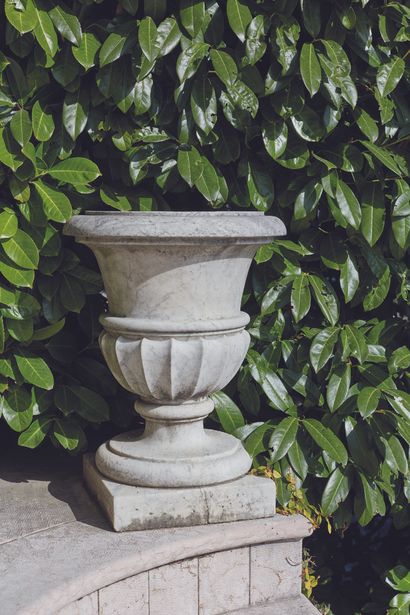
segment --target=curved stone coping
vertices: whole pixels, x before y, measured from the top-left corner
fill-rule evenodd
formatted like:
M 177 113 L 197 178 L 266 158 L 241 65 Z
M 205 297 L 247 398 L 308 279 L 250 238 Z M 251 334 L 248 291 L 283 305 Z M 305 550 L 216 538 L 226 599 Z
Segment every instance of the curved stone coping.
M 281 219 L 258 212 L 171 212 L 167 211 L 145 212 L 97 212 L 85 212 L 89 215 L 74 216 L 64 227 L 64 234 L 69 235 L 74 235 L 78 241 L 91 244 L 100 242 L 107 243 L 126 243 L 165 242 L 176 241 L 186 243 L 194 243 L 208 241 L 221 241 L 225 243 L 247 243 L 254 244 L 270 242 L 274 237 L 283 236 L 287 232 Z
M 164 334 L 171 335 L 194 335 L 226 333 L 242 329 L 249 323 L 250 319 L 249 315 L 244 312 L 240 312 L 238 316 L 214 320 L 170 321 L 143 318 L 125 317 L 121 317 L 108 314 L 101 315 L 99 319 L 104 328 L 108 331 L 122 335 L 132 334 L 153 335 Z
M 308 521 L 301 516 L 289 517 L 274 516 L 274 518 L 183 528 L 120 533 L 111 532 L 100 518 L 70 522 L 30 534 L 2 545 L 0 556 L 0 587 L 2 615 L 42 615 L 46 613 L 55 612 L 76 600 L 112 583 L 163 565 L 193 557 L 246 546 L 271 542 L 298 541 L 311 532 Z

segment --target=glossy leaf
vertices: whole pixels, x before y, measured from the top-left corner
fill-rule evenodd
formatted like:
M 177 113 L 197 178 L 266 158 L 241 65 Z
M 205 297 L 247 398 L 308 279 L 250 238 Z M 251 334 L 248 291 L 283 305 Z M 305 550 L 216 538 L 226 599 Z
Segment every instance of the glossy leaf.
M 96 60 L 96 56 L 101 44 L 97 37 L 90 32 L 83 33 L 80 45 L 77 47 L 72 47 L 72 53 L 74 57 L 81 66 L 88 70 L 94 66 Z
M 49 219 L 58 222 L 66 222 L 71 217 L 72 213 L 71 203 L 65 194 L 61 190 L 57 190 L 46 184 L 39 179 L 33 183 L 33 185 L 43 206 L 45 213 Z
M 11 132 L 16 141 L 23 147 L 29 140 L 32 134 L 32 126 L 29 114 L 26 110 L 21 109 L 14 114 L 11 120 L 10 125 Z
M 326 451 L 336 462 L 346 465 L 348 459 L 348 455 L 345 447 L 341 441 L 332 431 L 332 430 L 326 427 L 316 419 L 305 419 L 302 423 L 312 438 L 320 448 Z
M 36 101 L 33 107 L 32 112 L 32 122 L 34 135 L 37 140 L 43 142 L 49 140 L 53 134 L 55 129 L 55 126 L 52 113 L 46 111 L 39 101 Z
M 300 70 L 303 81 L 312 98 L 316 94 L 319 89 L 321 82 L 321 69 L 315 50 L 313 43 L 305 43 L 303 44 L 300 56 Z
M 51 425 L 52 419 L 48 417 L 42 417 L 40 416 L 34 420 L 27 429 L 20 434 L 18 441 L 19 446 L 22 446 L 28 448 L 33 449 L 39 446 L 46 436 L 49 430 Z
M 329 515 L 333 514 L 340 504 L 345 500 L 348 495 L 350 488 L 349 480 L 347 474 L 339 468 L 336 468 L 331 475 L 328 480 L 322 495 L 321 506 L 322 511 L 325 515 Z
M 339 329 L 336 327 L 330 327 L 322 330 L 313 339 L 310 349 L 310 359 L 313 367 L 316 372 L 320 371 L 326 364 L 333 355 L 334 348 L 339 336 Z
M 245 1 L 243 0 L 227 0 L 227 16 L 229 24 L 233 31 L 243 43 L 245 40 L 246 30 L 252 19 L 252 15 Z
M 39 254 L 37 246 L 28 234 L 19 229 L 8 239 L 2 242 L 2 247 L 8 258 L 19 266 L 28 269 L 36 269 L 39 261 Z
M 54 385 L 54 380 L 52 372 L 45 361 L 40 357 L 33 356 L 25 351 L 19 350 L 14 355 L 19 370 L 24 379 L 29 383 L 50 391 Z
M 280 422 L 274 429 L 269 441 L 269 446 L 271 450 L 271 460 L 274 462 L 279 460 L 285 456 L 295 440 L 298 429 L 298 419 L 294 417 L 287 417 Z
M 215 410 L 225 432 L 232 434 L 240 427 L 245 424 L 242 413 L 238 407 L 226 394 L 221 392 L 217 393 L 214 393 L 211 397 L 215 405 Z
M 390 62 L 382 64 L 378 70 L 376 80 L 378 89 L 381 95 L 382 96 L 386 96 L 392 92 L 397 86 L 404 73 L 405 65 L 404 60 L 400 57 L 394 57 Z
M 48 170 L 47 172 L 52 178 L 62 182 L 74 185 L 82 185 L 90 183 L 100 176 L 99 170 L 96 164 L 93 162 L 84 158 L 71 157 L 71 158 L 59 162 Z

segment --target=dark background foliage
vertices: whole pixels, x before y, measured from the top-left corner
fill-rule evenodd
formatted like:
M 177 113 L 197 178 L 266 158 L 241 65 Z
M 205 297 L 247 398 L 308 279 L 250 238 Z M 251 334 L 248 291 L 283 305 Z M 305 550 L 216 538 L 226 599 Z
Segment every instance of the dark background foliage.
M 410 239 L 408 54 L 410 7 L 398 2 L 340 0 L 5 0 L 0 10 L 0 412 L 20 445 L 35 449 L 47 437 L 57 446 L 76 453 L 137 420 L 132 416 L 132 399 L 113 380 L 98 351 L 99 315 L 105 308 L 102 283 L 91 253 L 61 235 L 62 225 L 73 214 L 87 209 L 255 209 L 279 216 L 290 231 L 287 238 L 259 250 L 244 297 L 244 309 L 251 314 L 252 347 L 239 375 L 224 394 L 217 394 L 214 421 L 243 440 L 256 463 L 276 478 L 279 505 L 287 510 L 302 510 L 317 523 L 330 518 L 330 527 L 349 532 L 367 553 L 374 526 L 379 551 L 391 535 L 407 537 L 410 433 L 409 280 L 407 255 Z M 390 594 L 365 607 L 376 579 L 395 563 L 408 564 L 408 553 L 398 553 L 396 562 L 368 561 L 367 596 L 360 592 L 344 611 L 340 602 L 333 612 L 384 612 Z M 350 584 L 346 558 L 330 575 L 322 573 L 319 597 L 330 601 L 323 579 Z M 324 535 L 312 543 L 322 570 L 328 566 Z M 338 534 L 328 540 L 335 554 L 349 541 Z M 407 613 L 396 598 L 389 613 Z

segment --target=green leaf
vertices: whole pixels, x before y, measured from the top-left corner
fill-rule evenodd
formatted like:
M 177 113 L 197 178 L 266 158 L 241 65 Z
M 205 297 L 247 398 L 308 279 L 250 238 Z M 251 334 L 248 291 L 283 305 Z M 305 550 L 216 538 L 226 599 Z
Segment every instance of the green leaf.
M 157 34 L 155 44 L 158 49 L 158 57 L 163 57 L 171 52 L 178 44 L 181 38 L 182 34 L 176 21 L 174 18 L 170 17 L 161 22 L 157 29 Z
M 67 275 L 63 275 L 61 282 L 59 294 L 61 302 L 67 310 L 79 313 L 83 307 L 85 302 L 85 294 L 82 286 L 78 280 L 71 276 Z
M 6 239 L 14 236 L 17 231 L 18 227 L 18 220 L 15 214 L 12 210 L 7 208 L 0 213 L 0 239 Z
M 294 145 L 288 145 L 284 152 L 280 157 L 276 159 L 276 162 L 282 166 L 288 169 L 295 170 L 304 168 L 307 164 L 309 159 L 309 151 L 307 147 L 302 143 L 298 143 Z
M 296 197 L 294 208 L 294 220 L 302 220 L 310 216 L 314 212 L 323 192 L 323 188 L 321 183 L 314 179 L 307 183 Z
M 344 328 L 351 353 L 362 364 L 367 358 L 368 353 L 367 344 L 364 335 L 361 330 L 352 325 L 345 325 Z
M 396 88 L 404 73 L 405 67 L 405 63 L 403 59 L 399 57 L 393 57 L 389 63 L 382 63 L 377 72 L 376 80 L 378 89 L 382 97 L 384 97 L 390 94 Z
M 4 6 L 7 19 L 12 26 L 21 34 L 24 34 L 32 31 L 36 27 L 38 19 L 32 0 L 28 0 L 24 4 L 15 0 L 5 0 Z
M 307 274 L 303 274 L 296 277 L 293 282 L 292 287 L 291 297 L 292 313 L 296 322 L 298 322 L 309 312 L 311 304 L 311 296 L 309 288 L 309 280 Z
M 78 19 L 74 14 L 67 11 L 66 8 L 59 5 L 56 5 L 48 12 L 56 28 L 63 38 L 78 46 L 81 42 L 82 38 L 82 31 L 80 23 Z
M 12 387 L 6 396 L 0 398 L 0 408 L 2 409 L 2 413 L 9 427 L 15 431 L 21 432 L 28 428 L 32 420 L 33 413 L 30 394 L 29 396 L 23 387 Z
M 105 400 L 98 394 L 85 387 L 77 385 L 72 385 L 68 386 L 60 386 L 55 389 L 54 400 L 57 407 L 66 415 L 75 412 L 88 421 L 98 423 L 108 420 L 109 414 L 109 408 Z
M 84 433 L 80 426 L 75 422 L 69 419 L 55 419 L 53 423 L 53 434 L 56 439 L 61 445 L 64 448 L 70 451 L 75 450 L 84 439 L 85 438 Z
M 408 473 L 408 464 L 406 454 L 398 438 L 394 435 L 391 435 L 387 437 L 381 437 L 381 441 L 384 447 L 385 453 L 385 460 L 393 472 L 400 472 L 407 477 Z
M 334 348 L 339 336 L 339 328 L 335 327 L 330 327 L 322 330 L 313 339 L 310 349 L 310 361 L 315 372 L 319 372 L 327 363 L 333 355 Z
M 359 128 L 366 137 L 373 143 L 378 139 L 379 134 L 379 130 L 376 122 L 365 110 L 360 108 L 356 108 L 354 112 L 354 116 L 357 124 Z
M 95 35 L 89 32 L 83 33 L 80 45 L 77 47 L 71 47 L 72 53 L 77 62 L 87 70 L 91 68 L 95 65 L 96 57 L 98 51 L 101 45 L 99 41 Z
M 84 185 L 93 181 L 102 174 L 95 163 L 85 158 L 77 157 L 71 157 L 58 163 L 46 171 L 53 179 L 74 185 Z
M 267 45 L 265 38 L 270 26 L 268 18 L 263 15 L 256 15 L 252 20 L 247 28 L 246 41 L 246 56 L 252 66 L 257 63 L 264 55 L 266 51 Z
M 39 259 L 39 252 L 37 246 L 28 234 L 19 229 L 12 237 L 2 242 L 3 250 L 10 259 L 19 266 L 28 269 L 35 269 L 38 267 Z
M 138 30 L 138 41 L 142 51 L 144 55 L 147 59 L 150 62 L 154 61 L 158 53 L 159 49 L 156 45 L 157 28 L 154 22 L 150 16 L 146 16 L 145 18 L 141 20 Z
M 225 432 L 233 434 L 237 428 L 242 427 L 245 423 L 242 413 L 236 404 L 223 392 L 219 392 L 211 395 L 211 398 L 215 405 L 215 410 L 219 420 Z
M 214 70 L 222 82 L 229 87 L 231 85 L 237 80 L 238 76 L 238 71 L 236 63 L 234 59 L 226 52 L 220 50 L 212 49 L 210 52 L 210 56 Z
M 51 113 L 47 113 L 44 108 L 38 100 L 33 106 L 32 113 L 32 123 L 34 135 L 37 140 L 43 142 L 49 141 L 54 132 L 55 128 L 53 117 Z
M 64 99 L 62 116 L 63 124 L 67 132 L 74 142 L 87 126 L 89 98 L 84 89 L 78 89 L 74 92 L 68 92 Z
M 21 433 L 18 439 L 18 445 L 23 446 L 27 448 L 33 449 L 39 446 L 44 439 L 48 432 L 53 418 L 47 417 L 40 417 L 34 419 L 34 420 L 26 430 Z
M 216 124 L 217 118 L 217 101 L 214 89 L 210 81 L 205 77 L 199 77 L 195 79 L 190 100 L 193 119 L 197 125 L 206 135 L 210 133 Z
M 371 447 L 372 442 L 370 438 L 370 432 L 366 424 L 362 421 L 358 421 L 351 416 L 347 416 L 344 421 L 347 444 L 351 459 L 358 466 L 363 469 L 366 474 L 370 477 L 375 477 L 379 471 L 379 461 L 377 456 Z
M 34 331 L 33 338 L 31 339 L 38 341 L 42 341 L 51 337 L 57 334 L 61 330 L 62 330 L 65 324 L 65 318 L 64 318 L 50 325 L 41 328 Z
M 337 204 L 343 216 L 347 223 L 357 230 L 360 226 L 362 214 L 359 202 L 351 189 L 345 182 L 338 178 L 335 196 Z
M 394 350 L 388 362 L 389 373 L 395 373 L 400 370 L 404 370 L 410 368 L 410 349 L 406 346 L 402 346 Z
M 300 70 L 303 81 L 312 98 L 318 91 L 321 83 L 321 69 L 315 50 L 313 43 L 304 43 L 300 55 Z
M 408 246 L 410 235 L 410 216 L 405 216 L 401 217 L 392 217 L 392 231 L 395 239 L 400 248 L 406 250 Z
M 249 455 L 253 458 L 260 454 L 268 449 L 269 445 L 267 436 L 272 430 L 272 426 L 267 423 L 263 423 L 258 425 L 246 439 L 244 443 L 245 448 Z
M 399 592 L 410 592 L 410 570 L 402 565 L 399 565 L 390 570 L 389 570 L 385 580 L 392 588 Z
M 111 63 L 117 60 L 122 54 L 127 41 L 127 37 L 116 33 L 111 33 L 106 39 L 103 44 L 99 51 L 99 62 L 101 67 Z
M 61 190 L 57 190 L 46 184 L 39 179 L 32 183 L 39 197 L 48 219 L 58 222 L 65 222 L 72 216 L 72 210 L 70 202 L 66 195 Z
M 338 507 L 348 496 L 350 489 L 349 479 L 347 474 L 339 468 L 336 468 L 329 477 L 322 495 L 321 504 L 321 509 L 324 515 L 330 515 L 334 513 Z
M 316 419 L 304 419 L 303 424 L 310 435 L 319 447 L 327 452 L 332 459 L 344 466 L 348 461 L 348 454 L 346 449 L 342 442 L 334 433 L 331 429 L 326 427 Z
M 391 280 L 391 274 L 388 266 L 383 273 L 380 278 L 374 280 L 373 284 L 368 292 L 365 296 L 363 300 L 363 307 L 365 311 L 369 311 L 375 309 L 381 305 L 386 298 L 390 288 Z
M 379 186 L 375 183 L 371 183 L 366 186 L 362 195 L 362 218 L 360 228 L 362 234 L 370 246 L 375 246 L 383 231 L 385 222 L 385 216 L 384 197 L 383 192 Z
M 4 351 L 5 343 L 5 332 L 4 321 L 2 317 L 0 315 L 0 353 L 1 355 Z M 0 369 L 0 373 L 2 373 L 1 371 Z M 1 411 L 0 414 L 1 416 Z
M 271 450 L 271 461 L 275 462 L 283 458 L 287 453 L 289 449 L 295 441 L 298 429 L 298 419 L 294 417 L 287 417 L 280 422 L 274 429 L 269 441 L 269 447 Z
M 19 349 L 14 354 L 15 359 L 20 372 L 24 379 L 29 383 L 47 390 L 51 390 L 54 385 L 54 379 L 51 370 L 43 359 L 30 354 L 26 351 Z
M 339 302 L 331 285 L 324 279 L 316 275 L 311 274 L 309 277 L 309 282 L 314 293 L 315 299 L 320 309 L 325 317 L 332 326 L 336 325 L 339 319 Z
M 247 186 L 251 201 L 255 208 L 261 211 L 267 211 L 273 203 L 274 195 L 274 186 L 270 174 L 266 172 L 263 168 L 252 161 L 248 161 L 248 165 Z
M 296 439 L 295 440 L 288 450 L 288 457 L 291 464 L 293 468 L 298 475 L 304 481 L 308 472 L 308 464 L 305 457 L 302 449 L 300 445 Z
M 183 83 L 196 73 L 202 61 L 208 53 L 209 45 L 201 42 L 194 42 L 182 51 L 177 60 L 176 69 L 180 82 Z
M 205 2 L 202 0 L 181 0 L 179 11 L 181 22 L 185 29 L 191 37 L 195 37 L 201 29 L 202 24 L 206 15 L 205 10 Z
M 227 0 L 227 6 L 226 8 L 228 20 L 230 27 L 240 40 L 241 42 L 245 42 L 246 31 L 248 26 L 252 20 L 252 15 L 244 0 Z
M 37 16 L 37 24 L 34 30 L 34 36 L 47 55 L 53 58 L 58 50 L 58 42 L 56 32 L 52 21 L 47 11 L 36 8 L 35 9 Z
M 0 162 L 7 166 L 15 173 L 23 163 L 23 160 L 19 154 L 19 150 L 17 149 L 17 145 L 12 139 L 7 129 L 3 128 L 0 128 Z
M 378 160 L 387 168 L 401 177 L 402 173 L 395 160 L 393 156 L 386 150 L 378 146 L 373 143 L 365 141 L 361 141 L 362 145 Z
M 365 525 L 377 514 L 384 515 L 386 510 L 383 498 L 375 482 L 367 478 L 363 473 L 359 472 L 359 476 L 362 488 L 363 498 L 363 502 L 361 507 L 357 511 L 358 520 L 361 525 Z
M 262 388 L 269 400 L 271 405 L 276 409 L 286 412 L 289 408 L 293 408 L 294 404 L 287 390 L 278 375 L 269 369 L 266 369 L 260 361 L 252 361 L 250 364 L 250 368 L 251 374 L 254 379 Z
M 365 387 L 360 390 L 357 400 L 358 408 L 360 413 L 363 418 L 368 418 L 378 407 L 381 395 L 381 391 L 377 388 L 373 387 Z
M 275 160 L 281 156 L 286 150 L 288 134 L 288 129 L 286 124 L 282 119 L 274 122 L 268 122 L 264 121 L 262 125 L 262 136 L 266 151 Z
M 225 180 L 220 171 L 213 166 L 205 156 L 201 156 L 202 173 L 201 174 L 196 181 L 196 187 L 207 200 L 215 207 L 222 205 L 227 200 L 228 194 L 228 188 Z
M 322 23 L 321 19 L 320 8 L 320 0 L 301 0 L 302 17 L 306 29 L 313 38 L 317 37 L 320 31 Z
M 30 140 L 32 133 L 32 126 L 29 114 L 26 110 L 21 109 L 13 115 L 11 120 L 10 125 L 11 132 L 14 138 L 22 147 Z
M 345 260 L 340 269 L 340 285 L 346 302 L 351 301 L 355 295 L 359 287 L 360 281 L 358 268 L 356 260 L 349 250 L 347 250 Z
M 351 366 L 348 364 L 337 367 L 331 374 L 326 391 L 326 398 L 328 406 L 331 412 L 335 412 L 347 399 L 350 387 L 351 379 Z
M 191 149 L 179 149 L 177 159 L 178 170 L 181 176 L 188 184 L 192 188 L 201 175 L 202 173 L 202 161 L 201 156 L 195 147 L 191 146 Z

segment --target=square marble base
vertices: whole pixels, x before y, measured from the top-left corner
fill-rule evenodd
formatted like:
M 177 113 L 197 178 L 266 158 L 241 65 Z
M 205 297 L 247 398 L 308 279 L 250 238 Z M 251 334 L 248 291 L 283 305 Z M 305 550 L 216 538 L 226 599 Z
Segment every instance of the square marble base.
M 192 526 L 271 517 L 275 512 L 276 492 L 274 483 L 270 479 L 248 475 L 234 481 L 207 487 L 173 489 L 138 487 L 116 483 L 102 475 L 96 467 L 93 455 L 87 453 L 84 457 L 83 473 L 85 481 L 91 491 L 95 495 L 110 521 L 115 531 L 140 530 Z

